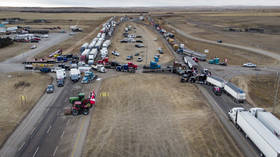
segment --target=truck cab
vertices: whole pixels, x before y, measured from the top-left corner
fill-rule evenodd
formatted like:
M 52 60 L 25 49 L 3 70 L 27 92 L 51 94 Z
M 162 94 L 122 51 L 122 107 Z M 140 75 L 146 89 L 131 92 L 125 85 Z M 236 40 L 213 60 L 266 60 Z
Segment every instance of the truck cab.
M 266 111 L 262 108 L 252 108 L 249 110 L 249 114 L 250 113 L 255 117 L 257 117 L 257 112 L 259 111 L 263 112 Z
M 229 118 L 232 122 L 233 120 L 234 125 L 236 122 L 237 112 L 244 111 L 245 111 L 245 109 L 241 107 L 235 107 L 237 108 L 233 108 L 229 110 L 228 115 Z

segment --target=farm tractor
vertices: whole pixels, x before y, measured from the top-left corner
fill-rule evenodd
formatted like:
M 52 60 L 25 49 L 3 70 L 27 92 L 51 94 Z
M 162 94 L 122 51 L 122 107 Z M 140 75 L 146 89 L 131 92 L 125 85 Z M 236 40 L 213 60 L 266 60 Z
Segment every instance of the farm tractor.
M 69 100 L 70 104 L 71 102 L 72 107 L 70 108 L 65 108 L 65 114 L 71 114 L 75 116 L 79 115 L 77 114 L 81 114 L 88 115 L 89 113 L 89 109 L 93 106 L 95 105 L 95 94 L 96 93 L 92 92 L 89 98 L 85 98 L 85 94 L 83 93 L 79 93 L 77 97 L 70 97 Z

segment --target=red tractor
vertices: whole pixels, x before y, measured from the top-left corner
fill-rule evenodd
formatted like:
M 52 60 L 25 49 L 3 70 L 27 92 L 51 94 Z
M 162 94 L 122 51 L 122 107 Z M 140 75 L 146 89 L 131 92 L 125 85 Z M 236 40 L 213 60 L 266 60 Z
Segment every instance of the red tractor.
M 75 101 L 72 107 L 72 115 L 76 116 L 81 113 L 85 115 L 88 115 L 89 113 L 89 106 L 86 104 L 80 101 Z
M 134 68 L 132 69 L 137 70 L 138 66 L 137 65 L 132 63 L 133 62 L 128 62 L 128 68 Z

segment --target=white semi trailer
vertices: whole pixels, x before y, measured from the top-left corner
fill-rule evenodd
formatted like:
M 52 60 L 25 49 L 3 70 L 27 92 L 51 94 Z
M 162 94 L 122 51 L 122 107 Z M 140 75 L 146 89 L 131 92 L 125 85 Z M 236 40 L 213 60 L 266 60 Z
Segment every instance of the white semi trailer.
M 227 82 L 224 87 L 224 91 L 233 97 L 236 102 L 244 102 L 246 99 L 246 93 L 235 85 L 229 82 Z
M 186 56 L 184 58 L 184 62 L 187 64 L 190 69 L 194 68 L 198 68 L 198 64 L 190 57 Z
M 280 138 L 280 120 L 271 113 L 266 111 L 262 108 L 252 108 L 248 111 L 254 116 L 264 125 L 274 134 L 279 138 Z
M 245 110 L 241 108 L 234 108 L 230 110 L 228 114 L 233 123 L 245 133 L 246 137 L 248 137 L 266 157 L 280 157 L 280 140 L 274 135 L 258 120 L 253 116 L 252 116 L 250 112 Z
M 216 86 L 220 88 L 224 88 L 225 84 L 225 80 L 222 79 L 218 77 L 212 76 L 207 76 L 206 82 L 209 84 Z

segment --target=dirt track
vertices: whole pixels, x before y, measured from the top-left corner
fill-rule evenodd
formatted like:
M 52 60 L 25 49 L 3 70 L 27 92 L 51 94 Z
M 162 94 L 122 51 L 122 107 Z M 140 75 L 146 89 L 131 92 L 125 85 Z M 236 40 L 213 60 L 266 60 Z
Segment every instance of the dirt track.
M 112 41 L 112 45 L 109 50 L 110 54 L 109 55 L 110 60 L 114 60 L 119 62 L 122 63 L 127 63 L 126 57 L 130 55 L 134 56 L 132 61 L 131 59 L 132 62 L 140 65 L 149 64 L 151 60 L 154 60 L 154 56 L 155 54 L 159 54 L 158 49 L 160 46 L 163 50 L 164 54 L 161 54 L 160 57 L 159 64 L 166 63 L 170 62 L 173 59 L 171 54 L 166 47 L 160 40 L 158 35 L 153 32 L 143 25 L 138 24 L 131 22 L 125 22 L 120 25 L 114 36 Z M 123 32 L 124 34 L 124 28 L 129 25 L 133 26 L 132 27 L 132 30 L 127 33 L 131 34 L 140 35 L 143 37 L 141 38 L 136 38 L 136 40 L 143 40 L 144 48 L 136 48 L 134 45 L 138 43 L 120 43 L 120 40 L 124 39 Z M 112 50 L 115 50 L 120 53 L 120 54 L 119 58 L 111 54 Z M 142 57 L 144 61 L 140 62 L 137 62 L 137 57 Z M 135 53 L 140 53 L 140 55 L 135 57 Z
M 190 84 L 180 84 L 178 76 L 168 75 L 160 75 L 139 74 L 135 75 L 127 75 L 110 78 L 105 80 L 102 85 L 100 92 L 106 94 L 97 98 L 98 105 L 95 110 L 92 117 L 91 125 L 88 132 L 86 148 L 84 152 L 83 156 L 175 156 L 242 156 L 237 150 L 230 139 L 221 127 L 219 123 L 196 87 Z

